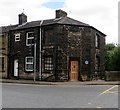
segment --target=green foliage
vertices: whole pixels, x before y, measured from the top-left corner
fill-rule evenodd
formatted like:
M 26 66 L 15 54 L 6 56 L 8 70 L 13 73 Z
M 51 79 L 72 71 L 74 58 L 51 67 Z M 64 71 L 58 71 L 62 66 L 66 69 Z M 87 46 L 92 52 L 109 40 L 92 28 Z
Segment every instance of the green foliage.
M 105 49 L 107 51 L 112 51 L 116 46 L 112 43 L 108 43 L 110 44 L 106 44 Z
M 111 46 L 110 48 L 107 47 L 107 50 L 106 50 L 106 70 L 108 70 L 108 71 L 120 71 L 120 46 L 118 46 L 116 47 L 116 46 L 112 46 L 110 45 Z M 108 46 L 108 45 L 107 45 Z M 112 47 L 112 48 L 111 48 Z

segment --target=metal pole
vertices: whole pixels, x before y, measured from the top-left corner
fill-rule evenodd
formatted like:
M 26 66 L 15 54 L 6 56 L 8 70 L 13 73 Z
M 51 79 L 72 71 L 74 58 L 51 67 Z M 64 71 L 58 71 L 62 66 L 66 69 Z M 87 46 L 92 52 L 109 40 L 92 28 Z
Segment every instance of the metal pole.
M 42 42 L 41 41 L 42 37 L 41 39 L 42 35 L 41 34 L 42 34 L 41 30 L 41 26 L 43 22 L 43 19 L 40 24 L 40 52 L 39 63 L 39 80 L 42 80 L 42 70 L 41 69 L 42 65 L 41 62 L 42 64 L 41 60 L 42 62 L 41 57 L 42 59 L 41 55 L 42 57 L 41 53 L 42 49 L 42 44 L 41 46 Z
M 34 81 L 36 81 L 36 42 L 35 40 L 34 49 Z

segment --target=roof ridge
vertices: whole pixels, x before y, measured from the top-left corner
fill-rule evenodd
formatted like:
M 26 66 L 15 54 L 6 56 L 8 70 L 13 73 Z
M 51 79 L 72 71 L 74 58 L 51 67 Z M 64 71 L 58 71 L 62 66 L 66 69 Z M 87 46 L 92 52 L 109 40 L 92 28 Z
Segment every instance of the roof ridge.
M 66 24 L 77 25 L 86 26 L 90 26 L 90 25 L 85 23 L 72 18 L 65 16 L 67 17 L 63 17 L 63 19 L 61 19 L 56 23 L 61 24 Z
M 68 17 L 68 18 L 78 22 L 83 23 L 90 26 L 89 24 L 82 22 L 78 20 L 74 19 L 70 17 Z

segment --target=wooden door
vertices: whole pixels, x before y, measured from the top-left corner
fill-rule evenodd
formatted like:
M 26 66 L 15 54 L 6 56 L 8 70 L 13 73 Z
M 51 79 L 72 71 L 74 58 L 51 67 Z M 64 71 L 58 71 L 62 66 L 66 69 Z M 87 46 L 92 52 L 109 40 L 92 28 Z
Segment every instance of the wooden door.
M 70 80 L 73 81 L 77 81 L 78 79 L 78 67 L 79 69 L 78 65 L 78 61 L 71 61 L 70 64 Z

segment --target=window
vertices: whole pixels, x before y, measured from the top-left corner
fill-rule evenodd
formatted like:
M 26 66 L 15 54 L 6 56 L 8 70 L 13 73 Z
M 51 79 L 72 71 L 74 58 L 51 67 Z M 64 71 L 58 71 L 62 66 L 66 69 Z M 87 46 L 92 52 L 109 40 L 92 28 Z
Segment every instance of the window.
M 96 33 L 95 40 L 95 46 L 98 47 L 100 46 L 100 36 L 97 34 Z
M 50 57 L 46 57 L 48 58 L 45 58 L 45 70 L 51 71 L 52 69 L 53 71 L 53 61 L 51 60 L 54 60 Z
M 100 62 L 100 57 L 98 56 L 96 56 L 95 63 L 96 61 L 95 66 L 95 70 L 99 70 Z
M 53 39 L 54 35 L 53 37 L 53 30 L 52 29 L 48 29 L 47 31 L 46 29 L 44 35 L 45 33 L 45 39 L 44 43 L 47 44 L 52 44 L 53 42 L 54 37 Z
M 15 35 L 15 42 L 20 41 L 20 33 L 16 34 Z
M 34 45 L 34 32 L 28 32 L 26 36 L 26 44 L 27 46 Z
M 0 52 L 2 50 L 6 50 L 6 48 L 0 48 Z
M 33 57 L 26 57 L 25 60 L 25 70 L 28 71 L 33 71 L 33 63 L 34 65 L 33 61 Z
M 0 37 L 4 37 L 4 34 L 0 34 Z
M 3 71 L 1 72 L 5 71 L 4 68 L 4 57 L 0 57 L 0 72 Z

